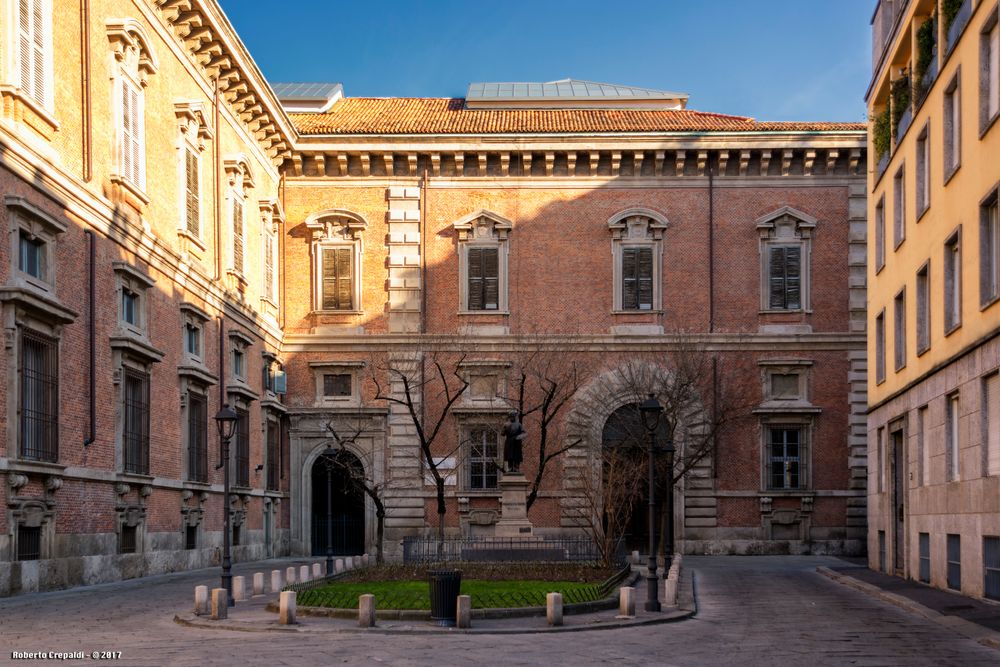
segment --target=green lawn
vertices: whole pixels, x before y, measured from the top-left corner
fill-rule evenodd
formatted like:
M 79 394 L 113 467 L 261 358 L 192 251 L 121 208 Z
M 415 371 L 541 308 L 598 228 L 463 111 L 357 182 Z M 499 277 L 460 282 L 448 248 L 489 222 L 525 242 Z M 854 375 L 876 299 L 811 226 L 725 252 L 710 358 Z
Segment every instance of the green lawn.
M 350 609 L 358 607 L 358 597 L 363 594 L 375 594 L 377 608 L 415 610 L 430 609 L 429 583 L 425 581 L 337 582 L 299 591 L 297 601 L 299 605 Z M 546 602 L 546 594 L 552 592 L 562 592 L 565 604 L 596 600 L 601 598 L 600 585 L 596 583 L 529 581 L 462 580 L 461 594 L 472 596 L 472 608 L 502 608 L 544 606 Z

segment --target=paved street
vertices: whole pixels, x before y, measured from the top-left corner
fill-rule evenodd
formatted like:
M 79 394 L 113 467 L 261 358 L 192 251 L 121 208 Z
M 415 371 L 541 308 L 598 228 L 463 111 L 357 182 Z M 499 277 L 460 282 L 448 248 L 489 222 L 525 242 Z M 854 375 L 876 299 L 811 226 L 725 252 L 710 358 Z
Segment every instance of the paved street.
M 554 664 L 761 665 L 1000 665 L 1000 651 L 982 646 L 951 631 L 816 574 L 818 565 L 843 565 L 841 560 L 818 557 L 687 557 L 684 565 L 695 572 L 699 610 L 696 618 L 673 624 L 600 631 L 514 635 L 410 635 L 209 631 L 179 626 L 172 621 L 175 612 L 189 610 L 194 584 L 216 582 L 216 572 L 204 571 L 0 600 L 0 664 L 11 663 L 11 650 L 122 651 L 118 665 L 292 665 L 381 663 L 397 665 Z M 252 569 L 240 566 L 237 573 L 265 569 L 260 563 Z

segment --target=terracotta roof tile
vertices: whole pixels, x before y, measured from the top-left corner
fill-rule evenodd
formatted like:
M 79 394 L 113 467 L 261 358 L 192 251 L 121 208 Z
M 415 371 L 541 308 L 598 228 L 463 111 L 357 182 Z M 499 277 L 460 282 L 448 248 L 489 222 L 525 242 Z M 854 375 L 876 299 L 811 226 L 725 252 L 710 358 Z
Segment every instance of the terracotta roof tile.
M 326 113 L 293 113 L 289 115 L 302 135 L 330 134 L 334 135 L 469 134 L 648 132 L 657 132 L 846 131 L 863 131 L 864 123 L 784 122 L 758 122 L 751 118 L 690 110 L 582 109 L 466 109 L 462 98 L 346 98 L 339 101 Z

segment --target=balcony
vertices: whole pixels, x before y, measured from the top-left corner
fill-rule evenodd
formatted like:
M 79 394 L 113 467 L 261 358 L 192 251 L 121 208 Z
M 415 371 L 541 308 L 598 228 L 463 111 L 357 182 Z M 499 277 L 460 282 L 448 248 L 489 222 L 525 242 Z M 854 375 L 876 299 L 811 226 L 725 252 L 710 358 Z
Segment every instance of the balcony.
M 946 31 L 946 45 L 945 54 L 949 55 L 958 41 L 970 19 L 972 14 L 972 0 L 963 0 L 953 14 L 948 14 L 948 7 L 956 0 L 945 0 L 943 8 Z
M 896 128 L 896 134 L 895 134 L 897 143 L 901 140 L 912 123 L 913 117 L 912 109 L 908 104 L 900 115 Z
M 880 0 L 877 5 L 871 23 L 872 28 L 873 66 L 873 72 L 877 72 L 881 59 L 893 36 L 900 16 L 905 12 L 910 0 Z

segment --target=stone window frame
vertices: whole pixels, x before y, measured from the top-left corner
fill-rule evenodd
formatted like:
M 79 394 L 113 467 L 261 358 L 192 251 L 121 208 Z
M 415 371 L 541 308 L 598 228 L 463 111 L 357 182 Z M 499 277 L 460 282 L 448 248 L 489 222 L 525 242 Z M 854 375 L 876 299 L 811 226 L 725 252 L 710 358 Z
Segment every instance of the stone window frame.
M 261 301 L 275 308 L 278 308 L 278 276 L 280 264 L 279 243 L 279 229 L 284 220 L 284 211 L 278 199 L 264 199 L 257 202 L 261 218 Z M 268 246 L 271 250 L 270 257 L 270 290 L 268 283 Z
M 875 206 L 873 244 L 874 259 L 873 264 L 876 276 L 880 273 L 885 266 L 885 197 L 883 193 L 879 198 Z
M 944 467 L 944 477 L 946 482 L 958 481 L 962 479 L 961 472 L 961 393 L 957 391 L 951 391 L 944 396 L 944 441 L 945 446 Z
M 979 206 L 979 235 L 980 275 L 979 279 L 980 311 L 985 310 L 1000 300 L 1000 183 L 994 185 L 980 201 Z
M 943 265 L 944 315 L 943 319 L 945 336 L 950 335 L 962 327 L 962 305 L 963 289 L 962 272 L 963 268 L 962 225 L 960 224 L 948 236 L 943 245 Z
M 240 459 L 240 422 L 238 421 L 234 431 L 229 454 L 232 486 L 242 489 L 249 489 L 253 487 L 251 456 L 253 448 L 253 431 L 252 404 L 253 400 L 243 393 L 235 392 L 227 386 L 228 399 L 229 407 L 239 415 L 242 411 L 246 416 L 246 455 L 245 470 L 241 471 L 239 467 Z M 241 484 L 240 473 L 245 471 L 247 484 Z
M 205 331 L 207 323 L 212 319 L 208 313 L 192 302 L 182 302 L 179 306 L 181 317 L 182 349 L 182 360 L 180 366 L 194 366 L 208 373 L 206 362 L 207 356 Z M 187 348 L 187 327 L 197 328 L 199 340 L 199 354 L 194 354 Z
M 905 284 L 893 297 L 893 330 L 894 372 L 898 373 L 907 366 L 907 331 L 906 323 L 907 319 L 906 304 L 906 289 Z
M 211 465 L 208 463 L 212 430 L 209 422 L 212 416 L 209 408 L 210 402 L 210 387 L 215 383 L 187 376 L 182 376 L 181 385 L 181 444 L 183 479 L 186 485 L 195 485 L 200 484 L 207 485 L 211 483 Z M 193 444 L 190 437 L 191 409 L 191 397 L 194 393 L 205 402 L 205 424 L 201 426 L 204 430 L 206 455 L 206 467 L 204 479 L 195 479 L 191 469 L 192 450 Z
M 760 416 L 761 487 L 761 491 L 771 495 L 789 494 L 796 495 L 812 490 L 813 484 L 812 446 L 815 427 L 814 415 L 807 414 L 789 414 L 775 413 Z M 771 430 L 780 428 L 789 429 L 798 428 L 800 431 L 799 454 L 798 458 L 799 468 L 798 472 L 799 482 L 798 486 L 793 488 L 783 487 L 772 487 L 771 482 L 771 467 L 770 436 Z
M 367 365 L 365 361 L 340 360 L 336 361 L 309 361 L 309 366 L 314 378 L 315 396 L 314 401 L 315 407 L 361 407 L 362 401 L 360 386 L 360 374 Z M 349 375 L 351 379 L 351 392 L 349 396 L 325 396 L 324 391 L 324 377 L 328 374 L 336 374 Z
M 929 119 L 917 135 L 915 146 L 916 157 L 915 174 L 915 197 L 916 219 L 918 223 L 931 207 L 931 166 L 932 158 L 931 135 L 931 125 Z
M 991 115 L 989 108 L 989 94 L 991 82 L 994 87 L 1000 97 L 1000 71 L 995 71 L 1000 69 L 1000 56 L 991 55 L 991 35 L 995 28 L 1000 36 L 1000 4 L 996 4 L 987 11 L 980 33 L 979 64 L 979 110 L 980 140 L 990 130 L 1000 116 L 1000 103 Z M 991 67 L 994 63 L 998 67 Z
M 931 282 L 931 260 L 929 259 L 917 270 L 915 282 L 916 310 L 915 317 L 916 353 L 919 358 L 930 349 L 932 342 L 931 329 L 933 320 L 932 313 Z
M 205 194 L 204 183 L 203 154 L 210 140 L 214 139 L 214 132 L 209 123 L 208 114 L 201 102 L 175 102 L 174 110 L 177 121 L 178 133 L 176 146 L 178 153 L 178 186 L 177 209 L 180 213 L 177 230 L 183 249 L 188 252 L 194 251 L 199 256 L 206 251 L 204 208 Z M 189 151 L 196 157 L 197 183 L 198 230 L 193 232 L 189 227 L 190 221 L 187 217 L 187 155 Z
M 311 233 L 310 246 L 313 270 L 312 291 L 312 300 L 313 312 L 337 314 L 364 314 L 362 261 L 364 253 L 364 233 L 368 226 L 366 219 L 357 213 L 344 209 L 328 209 L 309 215 L 304 223 Z M 337 248 L 347 248 L 351 250 L 352 262 L 352 301 L 350 309 L 323 309 L 323 250 Z
M 905 162 L 902 162 L 893 177 L 893 246 L 895 252 L 902 245 L 906 238 L 906 190 L 905 179 L 906 175 L 905 166 Z
M 618 212 L 609 219 L 607 225 L 611 234 L 613 275 L 612 314 L 663 313 L 663 270 L 664 234 L 670 223 L 666 216 L 651 209 L 639 207 L 634 207 Z M 623 251 L 627 248 L 648 248 L 652 250 L 652 299 L 651 308 L 624 309 Z
M 21 288 L 54 298 L 57 284 L 57 272 L 56 249 L 57 241 L 68 229 L 68 225 L 47 213 L 21 196 L 6 196 L 3 201 L 8 213 L 10 271 L 9 284 Z M 20 269 L 20 237 L 23 232 L 29 239 L 42 241 L 42 246 L 43 277 L 36 277 Z
M 458 467 L 460 474 L 459 489 L 463 495 L 484 496 L 496 497 L 500 495 L 499 483 L 503 467 L 502 415 L 498 412 L 491 418 L 488 413 L 466 415 L 459 425 L 458 430 L 460 441 L 459 451 L 460 459 Z M 492 487 L 472 488 L 472 466 L 473 462 L 471 433 L 478 430 L 491 430 L 495 432 L 497 438 L 495 463 L 497 475 L 497 485 Z
M 227 355 L 229 362 L 228 367 L 229 371 L 228 376 L 227 393 L 243 393 L 252 396 L 251 400 L 255 400 L 259 397 L 257 393 L 252 391 L 249 386 L 249 378 L 253 376 L 249 366 L 250 352 L 254 343 L 253 338 L 238 329 L 233 328 L 228 331 L 229 346 Z M 233 356 L 235 352 L 241 353 L 243 360 L 243 371 L 241 375 L 237 374 L 233 362 Z
M 491 211 L 480 209 L 453 222 L 452 226 L 456 233 L 459 283 L 458 287 L 459 301 L 458 315 L 509 315 L 509 270 L 510 236 L 513 226 L 511 221 Z M 496 309 L 469 309 L 469 250 L 475 248 L 496 248 L 498 261 L 497 278 L 497 286 L 498 301 Z
M 127 352 L 120 352 L 116 350 L 116 369 L 113 383 L 117 385 L 116 427 L 115 431 L 116 445 L 116 469 L 121 479 L 140 479 L 144 484 L 153 479 L 151 454 L 152 450 L 152 413 L 153 390 L 154 386 L 152 360 Z M 126 443 L 125 438 L 126 416 L 126 375 L 129 370 L 144 374 L 147 382 L 145 441 L 141 446 L 145 450 L 146 467 L 144 471 L 126 470 Z
M 885 309 L 883 309 L 875 315 L 875 324 L 873 328 L 875 341 L 875 381 L 876 385 L 880 385 L 885 382 L 886 378 L 885 354 L 886 348 L 885 325 Z
M 946 185 L 960 168 L 962 152 L 961 147 L 962 130 L 961 115 L 962 106 L 961 97 L 961 66 L 958 66 L 952 79 L 944 90 L 943 103 L 942 129 L 943 141 L 943 181 Z
M 55 519 L 54 504 L 39 498 L 19 498 L 14 495 L 20 488 L 27 484 L 28 479 L 26 475 L 11 473 L 8 476 L 11 488 L 10 511 L 10 551 L 8 561 L 13 562 L 18 561 L 18 535 L 20 526 L 39 528 L 39 560 L 45 560 L 52 557 L 55 537 Z M 57 478 L 46 478 L 50 480 Z
M 248 244 L 249 235 L 247 229 L 249 219 L 248 204 L 250 200 L 250 191 L 256 187 L 249 159 L 243 153 L 230 156 L 224 160 L 225 182 L 225 207 L 229 241 L 226 248 L 227 258 L 227 273 L 236 284 L 233 286 L 240 287 L 245 286 L 248 282 L 246 278 L 249 257 Z M 235 234 L 237 204 L 241 214 L 241 234 Z M 237 266 L 236 258 L 237 238 L 240 242 L 241 258 L 240 266 Z
M 482 405 L 509 409 L 509 404 L 506 399 L 508 378 L 507 373 L 511 365 L 510 361 L 485 359 L 472 360 L 464 359 L 458 363 L 459 372 L 464 380 L 469 384 L 462 397 L 462 403 L 469 406 Z M 479 378 L 491 378 L 495 380 L 496 391 L 490 396 L 478 396 L 473 393 L 474 381 Z
M 191 444 L 189 436 L 189 398 L 192 393 L 197 393 L 206 400 L 206 418 L 211 419 L 209 407 L 210 388 L 218 383 L 218 377 L 206 366 L 206 327 L 211 318 L 209 314 L 194 303 L 184 302 L 179 305 L 181 317 L 181 326 L 197 326 L 200 331 L 202 356 L 195 356 L 187 352 L 186 347 L 182 347 L 182 357 L 177 369 L 180 382 L 181 430 L 181 445 L 182 459 L 181 466 L 186 484 L 210 484 L 211 473 L 209 469 L 205 480 L 191 480 L 189 460 Z M 209 427 L 206 443 L 207 448 L 212 431 Z
M 118 510 L 115 525 L 116 529 L 117 543 L 116 555 L 135 556 L 142 555 L 145 551 L 147 525 L 146 508 L 142 503 L 135 505 L 129 505 Z M 123 531 L 125 527 L 135 528 L 135 551 L 125 552 L 121 551 L 123 536 Z M 140 489 L 140 497 L 143 492 L 148 494 L 151 490 L 150 486 L 145 486 Z
M 52 135 L 61 126 L 55 117 L 55 78 L 54 74 L 53 5 L 52 0 L 32 0 L 40 4 L 38 13 L 42 18 L 42 44 L 40 49 L 42 58 L 42 99 L 39 99 L 33 86 L 24 86 L 21 78 L 20 25 L 20 3 L 16 0 L 6 0 L 0 4 L 3 21 L 10 28 L 4 30 L 4 41 L 12 46 L 2 51 L 2 62 L 3 80 L 11 83 L 2 87 L 2 97 L 9 97 L 15 107 L 25 108 L 42 121 L 41 125 L 29 123 L 47 139 L 51 139 Z M 12 115 L 16 118 L 22 115 L 15 109 Z
M 151 201 L 146 193 L 146 167 L 145 106 L 144 91 L 148 85 L 150 76 L 156 73 L 159 67 L 156 55 L 151 46 L 152 42 L 143 26 L 135 18 L 113 18 L 106 21 L 107 36 L 112 48 L 112 57 L 109 75 L 112 85 L 113 120 L 115 128 L 115 172 L 110 176 L 113 182 L 123 187 L 144 204 Z M 137 129 L 135 133 L 138 143 L 138 171 L 134 174 L 128 174 L 124 162 L 125 119 L 122 115 L 125 91 L 130 87 L 135 91 L 138 110 L 136 114 Z
M 113 261 L 112 266 L 115 276 L 115 285 L 117 316 L 117 326 L 119 333 L 135 337 L 147 341 L 149 340 L 149 289 L 155 285 L 155 281 L 149 274 L 125 261 Z M 122 310 L 123 304 L 123 292 L 127 289 L 137 296 L 136 311 L 137 323 L 130 323 L 125 320 Z
M 761 407 L 770 407 L 784 409 L 794 407 L 813 407 L 810 401 L 811 391 L 811 377 L 814 361 L 810 359 L 763 359 L 758 361 L 758 365 L 761 369 L 762 391 L 763 400 Z M 797 394 L 793 396 L 779 396 L 774 394 L 772 382 L 775 375 L 797 375 L 799 388 Z
M 811 256 L 812 236 L 818 222 L 816 218 L 789 206 L 785 206 L 758 218 L 755 222 L 759 237 L 760 282 L 760 314 L 797 312 L 812 313 L 811 302 Z M 769 261 L 771 248 L 800 246 L 800 308 L 776 309 L 770 306 L 770 270 Z

